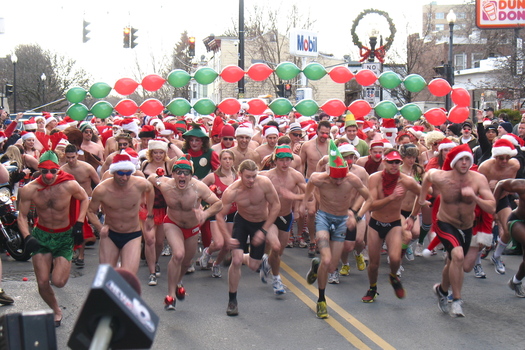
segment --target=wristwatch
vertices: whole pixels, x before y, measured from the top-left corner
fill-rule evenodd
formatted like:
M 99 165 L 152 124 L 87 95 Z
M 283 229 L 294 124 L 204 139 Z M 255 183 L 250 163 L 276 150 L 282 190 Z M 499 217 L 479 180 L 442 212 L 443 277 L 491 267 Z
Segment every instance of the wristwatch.
M 417 220 L 417 216 L 413 215 L 410 215 L 409 218 L 410 218 L 415 222 Z

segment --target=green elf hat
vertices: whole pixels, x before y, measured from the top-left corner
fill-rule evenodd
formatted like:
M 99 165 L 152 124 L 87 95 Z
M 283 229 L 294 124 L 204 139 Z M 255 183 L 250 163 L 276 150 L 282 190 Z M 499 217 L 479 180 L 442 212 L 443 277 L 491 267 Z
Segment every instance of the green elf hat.
M 292 158 L 293 160 L 293 155 L 291 149 L 289 145 L 282 145 L 275 148 L 275 157 L 278 158 Z
M 187 125 L 185 121 L 181 120 L 180 120 L 175 123 L 175 127 L 178 132 L 183 133 L 187 131 Z
M 333 178 L 344 178 L 347 174 L 348 170 L 348 166 L 346 162 L 343 158 L 340 152 L 331 138 L 329 141 L 329 176 Z
M 56 169 L 60 168 L 59 164 L 59 160 L 57 155 L 54 151 L 48 150 L 41 155 L 39 159 L 40 161 L 38 166 L 39 168 L 50 169 Z
M 209 136 L 201 129 L 201 125 L 199 124 L 193 123 L 191 124 L 192 128 L 191 130 L 185 132 L 182 136 L 185 138 L 192 136 L 200 138 L 209 138 Z
M 191 161 L 191 157 L 188 153 L 184 156 L 179 158 L 174 164 L 172 169 L 173 173 L 176 169 L 186 169 L 191 171 L 193 175 L 194 171 L 193 166 Z

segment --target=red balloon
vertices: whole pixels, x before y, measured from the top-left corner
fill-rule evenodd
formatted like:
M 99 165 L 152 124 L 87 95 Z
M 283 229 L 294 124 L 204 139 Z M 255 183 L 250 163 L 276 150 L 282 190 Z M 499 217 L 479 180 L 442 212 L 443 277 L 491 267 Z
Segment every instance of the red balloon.
M 330 70 L 329 75 L 332 80 L 337 83 L 345 83 L 351 80 L 354 76 L 352 72 L 345 66 L 338 66 Z
M 424 116 L 429 123 L 434 126 L 439 126 L 443 124 L 447 120 L 447 116 L 444 110 L 440 108 L 433 108 L 428 110 L 428 111 L 424 113 Z
M 447 119 L 453 123 L 463 123 L 469 116 L 469 108 L 464 106 L 460 106 L 456 105 L 450 111 Z
M 238 100 L 233 98 L 226 98 L 217 106 L 220 110 L 226 114 L 228 114 L 232 115 L 238 113 L 241 107 L 241 106 Z
M 120 78 L 115 84 L 114 88 L 119 94 L 124 95 L 129 95 L 133 93 L 135 91 L 139 84 L 137 82 L 130 78 Z
M 444 79 L 440 78 L 436 78 L 429 82 L 428 87 L 429 90 L 432 95 L 440 97 L 447 95 L 451 90 L 451 87 L 449 83 Z
M 259 115 L 263 114 L 266 109 L 268 108 L 266 103 L 261 99 L 252 99 L 247 102 L 249 106 L 247 112 L 254 115 Z
M 378 78 L 377 77 L 373 71 L 366 69 L 361 69 L 355 76 L 356 81 L 362 86 L 369 86 L 375 83 Z
M 165 79 L 160 76 L 155 74 L 151 74 L 143 78 L 141 85 L 142 85 L 145 90 L 150 91 L 156 91 L 160 89 L 163 85 L 165 81 Z
M 331 99 L 327 101 L 320 107 L 320 108 L 329 115 L 332 116 L 339 116 L 343 114 L 346 110 L 347 109 L 345 105 L 341 100 L 335 99 Z
M 273 71 L 269 66 L 263 63 L 256 63 L 252 65 L 251 65 L 247 71 L 247 75 L 252 79 L 256 81 L 262 81 L 268 78 Z
M 140 110 L 146 114 L 148 116 L 156 116 L 160 114 L 161 114 L 164 109 L 164 107 L 160 101 L 156 99 L 151 98 L 144 101 L 140 106 Z
M 240 67 L 234 65 L 230 65 L 225 67 L 224 68 L 220 74 L 223 80 L 229 83 L 234 83 L 239 81 L 243 78 L 245 73 Z
M 136 103 L 132 100 L 128 99 L 124 99 L 124 100 L 119 101 L 115 107 L 114 108 L 117 112 L 123 116 L 130 116 L 137 112 L 138 107 Z
M 367 101 L 363 100 L 355 100 L 349 105 L 348 110 L 356 117 L 362 117 L 366 116 L 370 112 L 371 108 L 370 104 Z
M 471 98 L 469 93 L 466 89 L 462 88 L 454 88 L 452 91 L 451 98 L 454 103 L 458 106 L 465 107 L 469 107 L 470 105 Z

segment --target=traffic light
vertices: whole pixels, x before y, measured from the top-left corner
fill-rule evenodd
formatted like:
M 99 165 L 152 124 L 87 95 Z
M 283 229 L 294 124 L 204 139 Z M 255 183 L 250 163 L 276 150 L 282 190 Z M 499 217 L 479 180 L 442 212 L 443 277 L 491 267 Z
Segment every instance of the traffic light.
M 130 27 L 125 27 L 123 33 L 123 47 L 126 48 L 130 48 L 130 34 L 131 30 Z
M 289 97 L 292 95 L 291 84 L 284 84 L 284 97 L 288 98 Z
M 91 23 L 84 20 L 83 21 L 83 43 L 85 43 L 91 39 L 88 36 L 88 35 L 90 32 L 91 31 L 87 28 L 90 24 Z
M 12 84 L 6 83 L 5 86 L 5 97 L 9 97 L 9 96 L 13 95 L 14 90 L 14 86 Z
M 277 84 L 277 93 L 279 97 L 284 97 L 285 92 L 284 88 L 285 90 L 285 84 Z
M 139 44 L 136 43 L 136 39 L 139 37 L 136 34 L 136 33 L 138 29 L 131 27 L 130 30 L 131 39 L 130 42 L 130 47 L 133 48 Z
M 189 37 L 188 40 L 188 56 L 190 57 L 194 57 L 195 55 L 195 37 Z

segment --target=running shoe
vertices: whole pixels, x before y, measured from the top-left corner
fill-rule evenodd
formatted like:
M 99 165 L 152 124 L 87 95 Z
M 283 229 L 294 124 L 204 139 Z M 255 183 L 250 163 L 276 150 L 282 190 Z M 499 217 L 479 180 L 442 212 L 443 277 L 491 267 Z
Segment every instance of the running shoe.
M 215 263 L 212 267 L 212 272 L 211 276 L 215 278 L 222 278 L 221 269 L 220 265 L 215 265 Z
M 423 255 L 424 246 L 418 242 L 416 246 L 416 248 L 414 252 L 414 256 L 418 257 L 422 257 Z
M 476 278 L 486 279 L 486 275 L 483 269 L 481 264 L 476 264 L 473 269 L 474 269 L 474 274 Z
M 162 256 L 170 256 L 171 254 L 171 249 L 169 245 L 165 245 L 161 253 Z
M 317 312 L 316 314 L 317 318 L 324 319 L 328 318 L 328 315 L 326 301 L 320 301 L 322 302 L 317 302 Z
M 266 284 L 267 283 L 268 275 L 269 277 L 271 267 L 270 266 L 268 260 L 268 255 L 266 254 L 264 254 L 262 260 L 259 273 L 260 275 L 261 282 Z
M 308 251 L 308 257 L 312 258 L 315 257 L 316 253 L 316 244 L 314 243 L 310 243 Z
M 339 273 L 336 269 L 336 271 L 332 273 L 329 273 L 328 279 L 328 283 L 331 284 L 339 284 L 340 282 L 339 277 Z
M 408 246 L 405 253 L 405 258 L 409 261 L 413 261 L 415 258 L 414 253 L 412 249 L 411 245 L 408 245 Z
M 404 268 L 401 264 L 396 273 L 396 275 L 399 277 L 401 277 L 402 272 L 404 272 Z
M 201 256 L 198 260 L 200 265 L 200 269 L 203 270 L 209 270 L 208 264 L 212 255 L 208 254 L 208 248 L 205 248 Z
M 341 266 L 340 275 L 343 276 L 348 276 L 350 272 L 350 268 L 349 264 L 344 264 Z
M 274 279 L 273 284 L 273 290 L 276 295 L 282 295 L 286 293 L 286 291 L 280 277 L 278 279 Z
M 166 295 L 164 302 L 165 306 L 164 307 L 166 311 L 174 311 L 175 309 L 176 302 L 175 298 L 172 297 L 168 295 L 167 297 Z
M 509 288 L 513 290 L 514 291 L 516 296 L 521 298 L 525 298 L 525 290 L 522 284 L 522 282 L 516 283 L 513 282 L 513 278 L 511 278 L 508 283 Z M 1 304 L 1 300 L 0 302 Z
M 160 267 L 158 263 L 158 261 L 155 265 L 155 275 L 158 277 L 160 277 L 161 273 L 160 271 Z
M 186 274 L 190 274 L 195 272 L 195 265 L 193 262 L 188 269 L 187 268 Z
M 374 302 L 376 298 L 379 294 L 377 291 L 377 289 L 374 289 L 370 288 L 362 299 L 363 302 L 366 303 L 370 303 Z
M 294 246 L 295 240 L 293 236 L 290 236 L 288 242 L 286 246 L 286 248 L 293 248 Z
M 495 265 L 495 270 L 498 274 L 502 275 L 505 274 L 505 266 L 503 262 L 501 261 L 501 257 L 499 258 L 495 258 L 493 255 L 491 258 L 492 263 Z
M 465 317 L 465 315 L 463 312 L 462 307 L 463 301 L 460 299 L 459 299 L 452 301 L 449 313 L 451 317 Z
M 401 299 L 405 298 L 406 294 L 406 292 L 402 285 L 400 280 L 398 276 L 395 276 L 389 275 L 390 282 L 394 290 L 395 294 L 397 298 Z
M 156 286 L 157 284 L 157 278 L 155 274 L 153 273 L 154 274 L 150 274 L 149 279 L 148 285 L 151 286 Z
M 176 298 L 181 301 L 183 301 L 185 299 L 186 293 L 185 289 L 182 284 L 178 284 L 176 290 Z
M 236 300 L 234 301 L 230 301 L 228 304 L 227 310 L 226 312 L 228 316 L 237 316 L 238 314 L 238 305 Z
M 77 258 L 75 262 L 75 265 L 79 268 L 84 268 L 85 264 L 84 259 Z
M 440 310 L 444 313 L 448 312 L 448 301 L 447 296 L 442 293 L 441 292 L 439 288 L 440 288 L 440 284 L 438 283 L 433 286 L 433 290 L 438 299 L 438 306 Z
M 13 304 L 14 302 L 14 300 L 6 294 L 4 290 L 0 288 L 0 304 L 4 305 Z
M 355 255 L 355 257 L 357 268 L 360 271 L 362 271 L 366 269 L 366 264 L 365 259 L 363 254 L 362 253 L 358 255 Z
M 312 284 L 316 281 L 317 277 L 317 271 L 320 263 L 320 259 L 318 258 L 313 258 L 311 261 L 311 267 L 306 276 L 306 279 L 308 284 Z
M 299 247 L 302 248 L 307 248 L 308 244 L 307 243 L 303 237 L 300 237 L 299 242 Z M 303 234 L 304 236 L 304 233 Z

